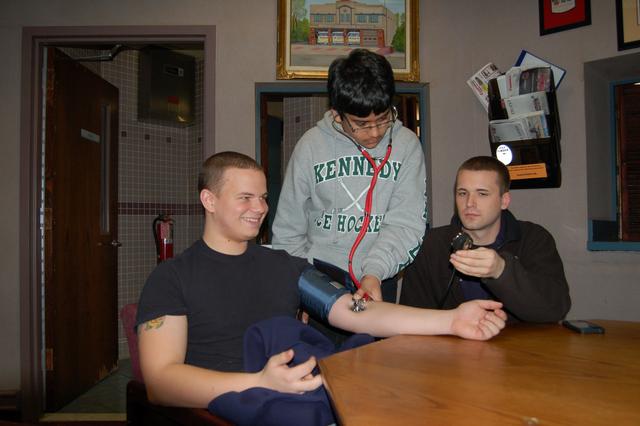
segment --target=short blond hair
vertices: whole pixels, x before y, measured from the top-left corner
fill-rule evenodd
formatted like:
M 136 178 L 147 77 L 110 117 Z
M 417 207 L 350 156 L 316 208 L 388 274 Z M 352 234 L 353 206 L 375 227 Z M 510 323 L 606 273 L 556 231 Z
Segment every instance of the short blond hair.
M 454 194 L 457 188 L 457 177 L 462 170 L 477 171 L 492 171 L 496 172 L 498 180 L 498 184 L 500 191 L 500 196 L 509 191 L 510 185 L 510 178 L 508 169 L 505 165 L 494 157 L 486 156 L 477 156 L 468 159 L 460 166 L 456 174 L 456 181 L 454 185 Z
M 198 193 L 204 189 L 208 189 L 217 195 L 224 184 L 223 176 L 225 171 L 231 168 L 257 170 L 263 171 L 261 167 L 255 160 L 248 156 L 237 152 L 229 151 L 225 151 L 213 155 L 203 162 L 201 170 L 198 179 Z

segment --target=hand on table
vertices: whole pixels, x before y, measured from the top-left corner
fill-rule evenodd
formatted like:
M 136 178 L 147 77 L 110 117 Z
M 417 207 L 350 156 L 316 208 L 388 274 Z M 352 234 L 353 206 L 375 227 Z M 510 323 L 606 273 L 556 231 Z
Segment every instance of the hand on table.
M 490 300 L 474 300 L 462 304 L 455 309 L 451 311 L 453 317 L 451 323 L 451 333 L 467 339 L 478 340 L 487 340 L 498 334 L 505 326 L 505 322 L 507 318 L 507 314 L 501 309 L 502 303 Z

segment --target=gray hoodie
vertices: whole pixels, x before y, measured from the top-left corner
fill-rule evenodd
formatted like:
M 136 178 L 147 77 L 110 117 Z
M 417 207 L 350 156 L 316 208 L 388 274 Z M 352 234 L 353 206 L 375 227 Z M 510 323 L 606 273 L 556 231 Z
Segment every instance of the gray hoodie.
M 273 226 L 273 247 L 310 260 L 317 258 L 347 270 L 349 253 L 361 227 L 366 196 L 374 170 L 352 141 L 332 127 L 333 115 L 329 110 L 317 125 L 305 133 L 296 145 L 288 165 Z M 397 121 L 392 129 L 387 131 L 380 143 L 368 152 L 379 165 L 386 153 L 390 131 L 393 131 L 392 152 L 388 162 L 380 173 L 373 196 L 372 218 L 366 235 L 360 244 L 353 260 L 354 273 L 358 279 L 365 275 L 373 275 L 382 280 L 393 276 L 412 261 L 419 250 L 426 225 L 426 183 L 424 154 L 416 135 Z

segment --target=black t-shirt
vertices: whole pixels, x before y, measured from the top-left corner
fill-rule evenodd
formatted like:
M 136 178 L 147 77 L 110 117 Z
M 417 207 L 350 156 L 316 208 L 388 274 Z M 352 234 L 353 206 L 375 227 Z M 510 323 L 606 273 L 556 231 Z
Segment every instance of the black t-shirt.
M 309 266 L 306 260 L 291 256 L 282 250 L 273 250 L 250 243 L 246 252 L 240 255 L 225 255 L 211 249 L 200 239 L 177 257 L 161 263 L 150 275 L 141 293 L 136 321 L 137 325 L 165 315 L 188 316 L 188 339 L 185 363 L 218 371 L 243 371 L 243 334 L 250 324 L 278 315 L 295 316 L 300 302 L 297 284 L 301 272 Z

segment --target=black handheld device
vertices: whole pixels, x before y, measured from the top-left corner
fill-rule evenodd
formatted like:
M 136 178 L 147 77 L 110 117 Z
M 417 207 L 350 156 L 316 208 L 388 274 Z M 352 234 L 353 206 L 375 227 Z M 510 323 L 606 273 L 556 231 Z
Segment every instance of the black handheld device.
M 563 320 L 562 325 L 571 330 L 583 334 L 604 334 L 605 331 L 603 327 L 591 322 L 583 320 Z
M 473 241 L 471 237 L 465 232 L 461 231 L 454 237 L 451 243 L 451 251 L 454 252 L 463 249 L 469 249 L 473 246 Z
M 450 249 L 452 253 L 462 249 L 471 249 L 473 245 L 473 241 L 469 234 L 461 230 L 452 240 Z M 446 290 L 444 295 L 438 304 L 438 309 L 442 309 L 447 298 L 451 290 L 452 284 L 456 271 L 454 267 L 447 286 Z

